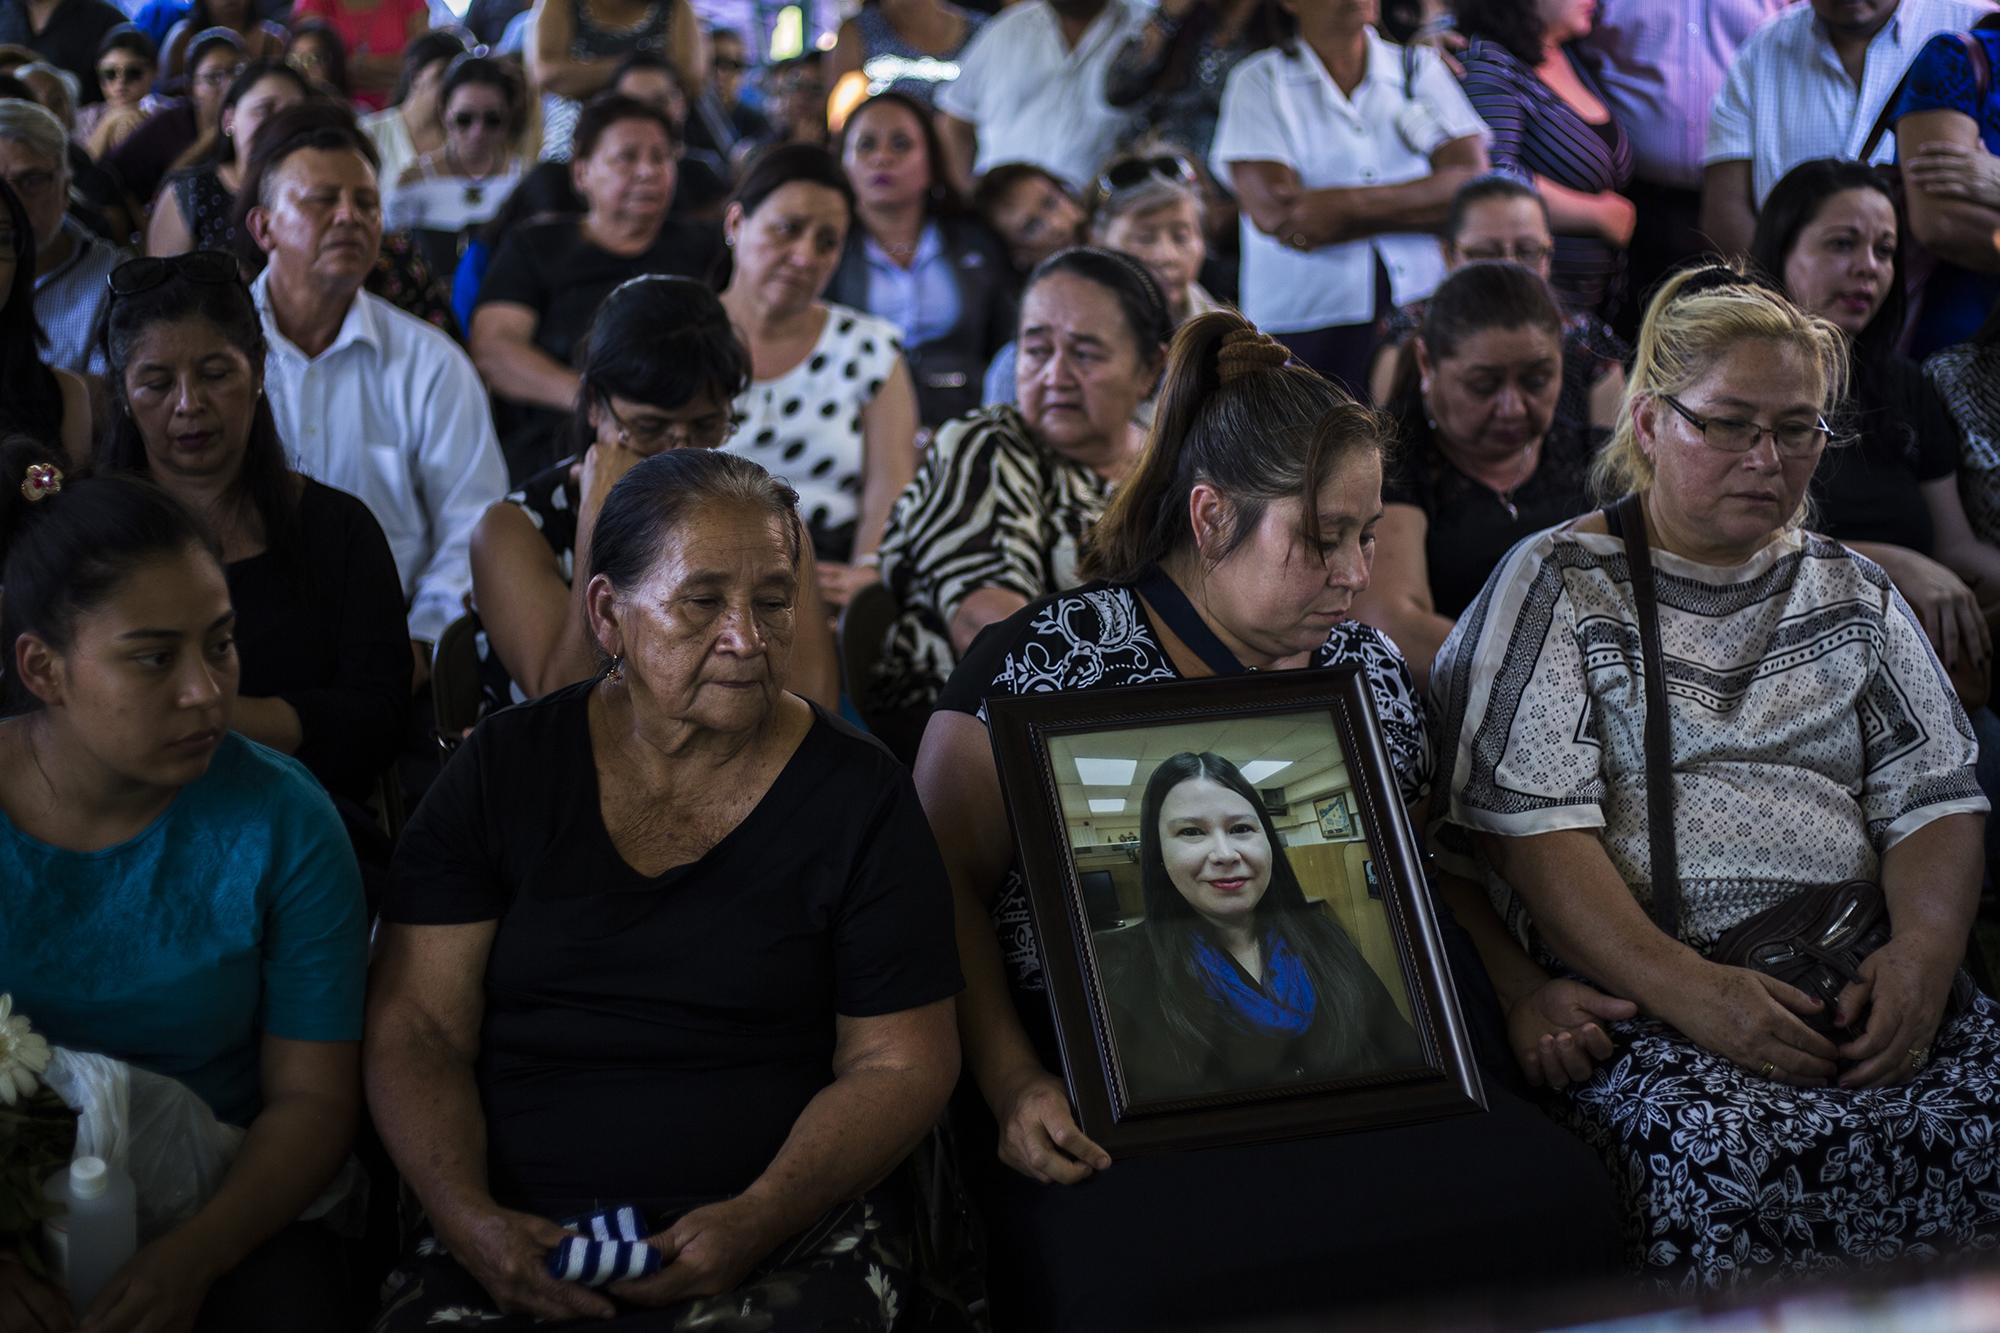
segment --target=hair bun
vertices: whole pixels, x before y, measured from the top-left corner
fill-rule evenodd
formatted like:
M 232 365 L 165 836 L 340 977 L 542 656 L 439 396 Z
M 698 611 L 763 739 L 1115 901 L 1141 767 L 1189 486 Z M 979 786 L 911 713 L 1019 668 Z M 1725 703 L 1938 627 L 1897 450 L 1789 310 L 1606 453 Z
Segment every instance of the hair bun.
M 1216 355 L 1219 383 L 1226 387 L 1245 376 L 1282 367 L 1290 360 L 1291 353 L 1284 345 L 1266 333 L 1252 327 L 1244 327 L 1231 332 L 1224 337 Z

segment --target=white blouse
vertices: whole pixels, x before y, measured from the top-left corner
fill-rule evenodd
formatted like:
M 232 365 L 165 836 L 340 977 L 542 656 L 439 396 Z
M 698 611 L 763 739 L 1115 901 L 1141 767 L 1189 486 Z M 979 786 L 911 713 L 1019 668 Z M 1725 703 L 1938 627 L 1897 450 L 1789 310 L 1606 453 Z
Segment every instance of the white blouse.
M 1430 49 L 1405 50 L 1369 30 L 1367 71 L 1351 97 L 1342 93 L 1316 54 L 1300 43 L 1292 55 L 1276 47 L 1246 59 L 1228 78 L 1210 160 L 1217 179 L 1233 185 L 1236 162 L 1273 162 L 1292 166 L 1305 189 L 1403 184 L 1432 174 L 1431 154 L 1449 141 L 1488 133 L 1443 61 Z M 1241 307 L 1246 316 L 1269 333 L 1288 333 L 1369 322 L 1375 317 L 1375 256 L 1381 256 L 1396 306 L 1429 296 L 1446 275 L 1442 250 L 1435 235 L 1393 232 L 1301 253 L 1256 229 L 1246 212 L 1242 219 Z

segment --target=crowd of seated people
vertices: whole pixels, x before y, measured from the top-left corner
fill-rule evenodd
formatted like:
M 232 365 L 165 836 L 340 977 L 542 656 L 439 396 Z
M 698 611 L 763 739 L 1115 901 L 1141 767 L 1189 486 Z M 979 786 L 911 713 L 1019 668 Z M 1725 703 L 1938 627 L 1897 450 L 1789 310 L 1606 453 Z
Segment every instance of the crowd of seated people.
M 218 1187 L 128 1263 L 89 1312 L 0 1248 L 0 1329 L 409 1329 L 591 1318 L 629 1329 L 1168 1328 L 1301 1319 L 1527 1283 L 1694 1294 L 1992 1250 L 2000 1020 L 1973 928 L 2000 841 L 1985 824 L 2000 773 L 1992 672 L 2000 598 L 2000 26 L 1993 0 L 1731 0 L 1695 40 L 1650 0 L 1444 0 L 1423 22 L 1373 0 L 868 0 L 815 44 L 704 26 L 685 0 L 510 0 L 451 15 L 415 0 L 155 0 L 130 18 L 106 0 L 0 0 L 0 990 L 53 1041 L 177 1078 L 244 1141 Z M 1413 837 L 1485 1109 L 1436 1123 L 1118 1158 L 1083 1133 L 986 706 L 994 698 L 1334 666 L 1358 673 Z M 1249 1040 L 1309 1046 L 1339 1067 L 1407 1056 L 1410 1029 L 1287 879 L 1250 927 L 1175 886 L 1164 832 L 1198 796 L 1273 849 L 1286 841 L 1242 769 L 1197 748 L 1161 763 L 1140 804 L 1149 929 L 1106 957 L 1175 1043 L 1134 1044 L 1132 1078 L 1178 1089 Z M 1724 934 L 1807 886 L 1876 881 L 1891 932 L 1844 990 L 1820 998 L 1715 957 Z M 551 1256 L 610 1217 L 619 1281 L 571 1281 Z M 1229 1002 L 1317 995 L 1311 1024 L 1246 1030 Z M 406 1215 L 361 1245 L 345 1226 L 371 1188 Z M 1648 708 L 1648 636 L 1660 638 L 1666 716 Z M 1677 861 L 1660 864 L 1656 808 L 1679 829 Z

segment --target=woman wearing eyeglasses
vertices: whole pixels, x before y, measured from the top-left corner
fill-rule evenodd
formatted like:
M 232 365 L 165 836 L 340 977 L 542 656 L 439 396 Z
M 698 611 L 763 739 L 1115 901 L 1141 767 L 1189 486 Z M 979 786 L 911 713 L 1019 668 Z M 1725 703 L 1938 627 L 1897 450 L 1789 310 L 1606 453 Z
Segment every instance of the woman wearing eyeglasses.
M 79 109 L 71 137 L 96 161 L 121 143 L 166 103 L 151 92 L 158 70 L 158 54 L 151 40 L 134 25 L 122 24 L 107 32 L 97 48 L 96 72 L 103 99 Z
M 1553 1113 L 1601 1154 L 1623 1196 L 1628 1260 L 1655 1286 L 1685 1293 L 1993 1246 L 2000 1215 L 1972 1199 L 1990 1175 L 1986 1145 L 2000 1108 L 2000 1011 L 1983 995 L 1950 1002 L 1980 892 L 1985 801 L 1974 779 L 1975 737 L 1913 614 L 1873 563 L 1799 524 L 1848 366 L 1842 331 L 1724 268 L 1670 277 L 1648 307 L 1619 430 L 1594 473 L 1601 497 L 1637 500 L 1616 531 L 1599 510 L 1516 545 L 1438 655 L 1433 691 L 1452 827 L 1476 839 L 1478 872 L 1544 963 L 1579 973 L 1638 1007 L 1638 1016 L 1611 1024 L 1619 1055 L 1551 1102 Z M 1892 935 L 1829 1002 L 1707 953 L 1721 934 L 1810 887 L 1873 879 L 1885 894 Z M 1631 543 L 1639 523 L 1647 539 L 1662 661 L 1680 905 L 1677 928 L 1656 925 L 1665 869 L 1651 858 L 1645 674 Z
M 980 405 L 980 375 L 996 351 L 1011 338 L 1016 310 L 1009 265 L 997 238 L 966 210 L 943 170 L 941 147 L 928 109 L 907 94 L 891 91 L 874 96 L 849 115 L 842 137 L 841 160 L 856 199 L 855 220 L 826 299 L 885 318 L 899 329 L 916 389 L 920 421 L 932 428 Z
M 1454 197 L 1443 237 L 1447 268 L 1452 272 L 1471 262 L 1500 261 L 1516 263 L 1549 280 L 1555 245 L 1547 205 L 1533 188 L 1512 177 L 1494 174 L 1478 177 L 1461 187 Z M 1624 364 L 1632 349 L 1597 315 L 1565 307 L 1563 339 L 1563 386 L 1556 411 L 1559 419 L 1611 429 L 1624 391 Z M 1370 395 L 1377 404 L 1389 403 L 1411 345 L 1427 314 L 1428 298 L 1400 306 L 1386 322 L 1369 376 Z
M 385 226 L 393 230 L 421 230 L 457 234 L 492 219 L 521 177 L 524 168 L 518 142 L 525 120 L 525 94 L 508 66 L 487 58 L 461 55 L 447 70 L 438 97 L 445 139 L 438 150 L 422 154 L 401 175 L 383 201 Z
M 249 0 L 197 0 L 185 16 L 168 31 L 161 48 L 164 74 L 170 80 L 180 77 L 186 69 L 186 57 L 194 38 L 219 27 L 234 33 L 243 41 L 242 58 L 247 60 L 282 59 L 286 46 L 286 30 L 276 24 L 260 20 Z
M 536 475 L 486 513 L 474 531 L 471 544 L 474 608 L 483 632 L 478 635 L 485 706 L 493 708 L 534 699 L 597 673 L 600 664 L 588 630 L 582 585 L 573 585 L 574 572 L 589 566 L 592 528 L 614 484 L 647 456 L 678 448 L 713 449 L 727 442 L 737 427 L 732 404 L 749 382 L 751 360 L 716 296 L 698 281 L 654 275 L 627 281 L 603 300 L 584 355 L 567 436 L 577 452 Z M 826 618 L 816 593 L 812 553 L 805 552 L 792 688 L 830 708 L 838 708 L 839 685 Z
M 1458 269 L 1434 293 L 1389 410 L 1397 422 L 1398 456 L 1383 489 L 1384 511 L 1377 528 L 1377 561 L 1373 580 L 1354 600 L 1355 617 L 1382 630 L 1398 644 L 1421 688 L 1427 684 L 1436 651 L 1507 551 L 1524 537 L 1583 512 L 1590 504 L 1587 472 L 1604 432 L 1561 416 L 1558 407 L 1563 384 L 1563 314 L 1548 283 L 1517 263 L 1480 262 Z
M 183 159 L 184 164 L 168 175 L 153 205 L 145 236 L 146 254 L 156 256 L 180 254 L 192 250 L 234 251 L 236 244 L 236 202 L 257 130 L 275 113 L 307 100 L 311 93 L 305 78 L 289 66 L 272 60 L 256 60 L 243 68 L 223 96 L 218 127 Z
M 470 325 L 469 352 L 496 399 L 496 421 L 512 479 L 521 480 L 542 470 L 558 456 L 558 437 L 581 384 L 577 363 L 583 339 L 602 301 L 619 283 L 646 273 L 705 276 L 714 265 L 720 239 L 711 226 L 668 216 L 677 183 L 678 131 L 661 110 L 613 92 L 591 102 L 577 123 L 569 176 L 587 211 L 536 220 L 504 236 L 482 283 Z

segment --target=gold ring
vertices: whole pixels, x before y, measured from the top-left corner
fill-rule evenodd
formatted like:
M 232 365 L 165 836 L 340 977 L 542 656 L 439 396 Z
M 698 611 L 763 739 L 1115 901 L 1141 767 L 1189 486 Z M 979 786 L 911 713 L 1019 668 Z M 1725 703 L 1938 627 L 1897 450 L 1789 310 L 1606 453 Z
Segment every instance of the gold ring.
M 1294 233 L 1291 238 L 1291 242 L 1294 247 L 1302 249 L 1306 248 L 1306 237 L 1304 233 Z
M 1926 1044 L 1910 1048 L 1908 1055 L 1913 1071 L 1920 1071 L 1927 1065 L 1930 1055 L 1930 1049 Z
M 1775 1063 L 1769 1060 L 1766 1060 L 1759 1071 L 1759 1077 L 1765 1079 L 1770 1079 L 1776 1068 Z

